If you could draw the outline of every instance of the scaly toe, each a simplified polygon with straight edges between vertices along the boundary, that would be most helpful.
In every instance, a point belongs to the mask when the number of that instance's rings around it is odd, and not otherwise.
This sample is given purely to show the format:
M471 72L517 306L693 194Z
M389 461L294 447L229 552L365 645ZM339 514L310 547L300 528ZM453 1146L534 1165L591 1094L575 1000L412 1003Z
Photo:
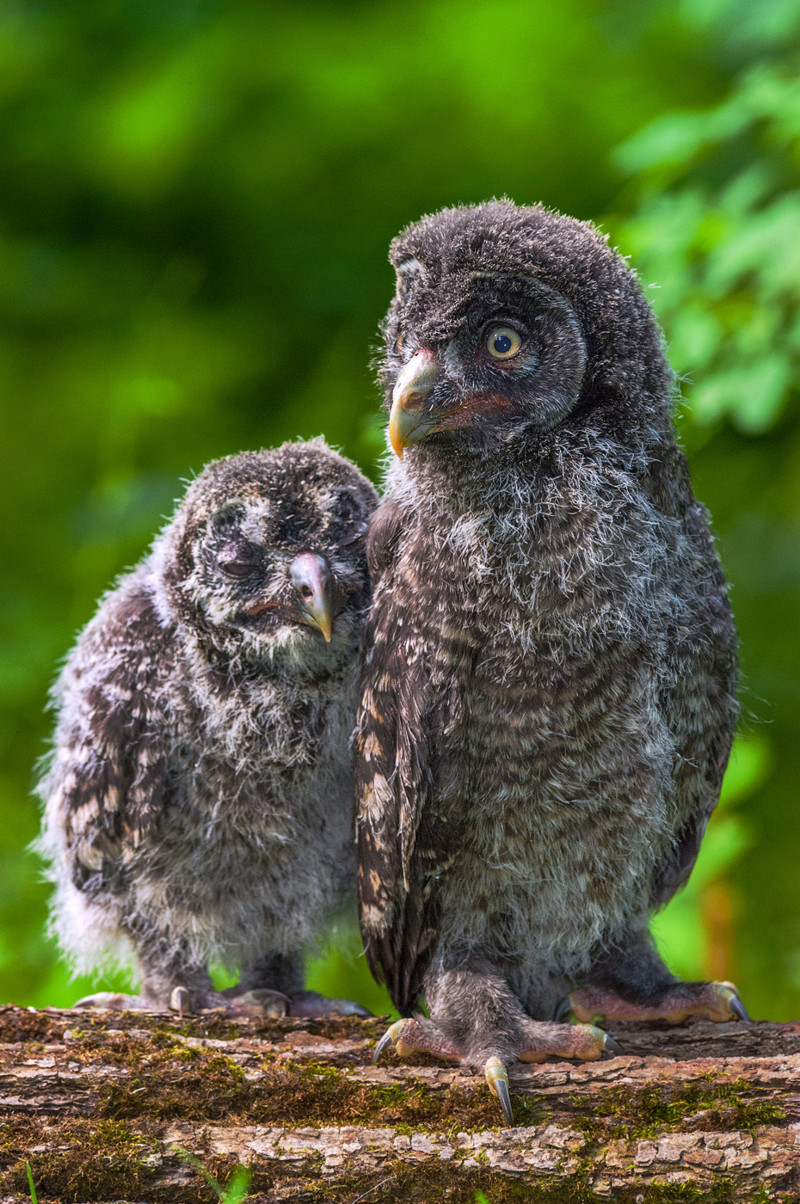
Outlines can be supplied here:
M526 1063L540 1063L552 1057L575 1058L582 1060L598 1060L607 1052L615 1052L617 1047L604 1031L591 1024L569 1024L530 1020L524 1024L521 1038L516 1047L517 1058Z
M489 1088L494 1096L499 1100L506 1120L509 1126L514 1127L514 1117L510 1099L509 1082L507 1070L499 1058L491 1057L486 1062L484 1072Z
M291 1001L286 995L278 991L265 988L260 988L243 992L226 1003L226 1010L230 1015L248 1017L254 1019L281 1018L290 1014Z
M591 1021L597 1018L618 1021L651 1021L664 1020L677 1024L691 1018L722 1022L734 1019L750 1020L734 985L726 982L688 983L675 981L665 993L654 998L634 1002L603 988L586 987L574 992L570 998L572 1010L579 1021Z
M75 1008L93 1008L113 1010L133 1010L140 1011L149 1010L143 997L111 992L99 992L81 998L72 1005Z
M376 1061L382 1052L391 1044L400 1058L414 1052L421 1052L445 1060L458 1062L462 1061L462 1051L448 1039L433 1020L422 1016L416 1016L409 1018L403 1018L393 1023L378 1043L373 1060Z
M575 1035L575 1049L572 1056L577 1057L582 1060L598 1060L606 1053L613 1055L621 1051L616 1042L603 1030L593 1024L574 1024L571 1029Z
M353 1015L365 1018L372 1017L372 1013L357 1002L348 999L328 998L314 991L305 991L291 998L288 1015L295 1017L324 1017L332 1015Z

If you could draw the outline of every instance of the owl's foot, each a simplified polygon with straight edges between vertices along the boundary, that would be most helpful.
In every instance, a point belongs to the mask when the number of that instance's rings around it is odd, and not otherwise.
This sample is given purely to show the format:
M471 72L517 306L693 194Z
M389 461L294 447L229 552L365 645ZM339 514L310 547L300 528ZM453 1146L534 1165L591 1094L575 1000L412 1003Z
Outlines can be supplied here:
M466 1055L464 1051L444 1034L434 1021L420 1016L398 1020L392 1024L376 1046L373 1057L375 1063L390 1044L401 1058L412 1052L423 1052L444 1060L460 1062L468 1069L482 1069L490 1089L500 1103L508 1124L513 1127L514 1119L510 1099L508 1073L503 1060L495 1054L477 1059ZM605 1052L613 1056L622 1052L616 1042L600 1029L590 1024L569 1025L535 1021L527 1018L519 1024L522 1031L513 1051L519 1061L531 1063L543 1062L549 1057L576 1058L580 1060L599 1060Z
M570 1058L585 1061L598 1060L605 1055L618 1056L623 1052L616 1041L601 1029L590 1023L568 1024L528 1020L523 1029L523 1037L516 1049L518 1060L528 1063L542 1063L550 1057Z
M235 1017L248 1017L254 1019L280 1018L290 1014L291 1001L288 996L277 990L261 988L244 991L234 988L233 990L224 992L225 998L224 1006L227 1013Z
M217 1006L223 1001L214 993L210 993L191 991L183 986L175 986L170 992L161 994L133 995L111 992L98 992L81 998L72 1005L76 1008L94 1008L108 1010L152 1011L157 1012L175 1011L181 1016Z
M423 1052L443 1060L461 1062L463 1054L456 1044L449 1040L434 1022L422 1016L412 1018L402 1018L390 1025L375 1047L373 1055L373 1064L377 1062L384 1051L391 1045L399 1057L403 1057L412 1052Z
M293 1017L310 1018L326 1017L332 1015L353 1015L368 1018L373 1014L356 1002L348 999L327 998L314 991L294 991L289 994L269 988L256 988L245 990L239 986L227 989L223 994L226 998L225 1009L233 1015L257 1018Z
M98 992L79 999L73 1004L73 1008L94 1008L106 1010L120 1010L145 1011L156 1010L154 1003L141 996L110 992Z
M631 1001L608 989L588 986L574 992L559 1013L559 1019L570 1011L579 1022L590 1022L595 1019L633 1021L665 1020L678 1023L692 1017L719 1022L750 1019L734 985L727 982L705 982L693 983L675 982L657 1000Z
M357 1002L348 999L338 998L328 998L314 991L302 991L292 995L289 1008L288 1015L294 1017L325 1017L331 1015L353 1015L366 1018L371 1017L372 1013Z

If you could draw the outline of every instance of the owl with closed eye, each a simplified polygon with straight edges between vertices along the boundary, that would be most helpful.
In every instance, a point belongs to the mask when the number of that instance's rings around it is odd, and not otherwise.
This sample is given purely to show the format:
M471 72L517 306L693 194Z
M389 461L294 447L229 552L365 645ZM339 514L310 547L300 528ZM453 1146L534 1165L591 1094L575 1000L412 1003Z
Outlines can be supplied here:
M384 326L382 375L395 460L367 539L373 591L357 731L361 924L370 966L384 979L402 1016L378 1046L430 1052L484 1072L511 1123L507 1068L514 1060L539 1061L549 1056L596 1058L612 1046L593 1019L736 1018L746 1014L731 984L680 982L668 971L649 937L649 918L687 879L718 796L736 722L737 642L723 577L703 507L695 499L672 425L674 386L656 321L632 270L591 226L547 210L503 201L442 211L409 227L391 246L398 287ZM558 1023L558 1004L566 995L579 1024ZM422 992L430 1015L414 1014Z
M68 658L53 693L58 719L52 755L40 788L46 808L39 846L55 883L53 929L76 968L92 971L111 953L133 961L140 983L138 995L92 994L81 1003L99 1006L192 1010L219 1005L306 1015L362 1008L305 991L302 955L353 890L355 873L351 735L355 713L357 658L368 593L364 532L378 497L358 469L318 440L230 457L209 464L193 483L147 557L109 592ZM212 988L209 963L240 971L240 984L223 996Z

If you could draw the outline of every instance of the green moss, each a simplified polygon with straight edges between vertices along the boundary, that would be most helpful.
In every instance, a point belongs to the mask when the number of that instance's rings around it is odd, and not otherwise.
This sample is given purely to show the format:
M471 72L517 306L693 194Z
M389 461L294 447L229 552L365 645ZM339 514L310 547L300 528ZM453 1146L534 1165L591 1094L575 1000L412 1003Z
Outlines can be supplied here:
M236 1119L243 1121L254 1092L246 1083L243 1069L229 1058L219 1055L200 1055L187 1063L170 1055L164 1062L152 1059L138 1067L139 1072L129 1079L111 1084L106 1090L100 1092L97 1106L100 1117L117 1119L145 1118L162 1121L176 1118L197 1119Z
M536 1179L506 1176L480 1168L466 1168L450 1163L426 1163L423 1169L405 1163L395 1162L372 1174L330 1184L321 1181L314 1183L313 1194L308 1179L302 1180L307 1196L298 1185L298 1198L323 1202L356 1199L363 1195L373 1204L394 1204L401 1199L406 1204L475 1204L476 1193L481 1193L490 1204L608 1204L608 1194L599 1195L592 1190L584 1174L561 1178ZM690 1185L637 1185L613 1191L615 1204L693 1204L701 1200L711 1204L732 1204L733 1200L745 1202L747 1198L736 1194L732 1184L726 1179L702 1190ZM251 1190L264 1189L256 1172ZM759 1204L760 1194L751 1196L750 1204ZM288 1185L282 1175L282 1188Z
M448 1129L454 1127L469 1130L501 1127L502 1118L499 1108L483 1084L431 1090L428 1084L410 1076L390 1085L361 1083L329 1063L265 1061L258 1079L248 1078L240 1065L226 1057L200 1050L188 1064L174 1058L168 1049L159 1057L141 1054L137 1060L128 1052L134 1074L101 1091L97 1106L100 1116L111 1119L144 1118L159 1122L172 1119L225 1120L234 1123L296 1125L325 1124L403 1125L416 1128ZM527 1118L535 1113L535 1105L523 1100L519 1112Z
M174 1119L295 1127L327 1124L393 1128L397 1133L478 1131L502 1126L500 1109L482 1081L435 1088L407 1067L397 1083L358 1082L347 1070L364 1056L351 1048L340 1051L338 1064L308 1059L302 1050L289 1059L267 1049L256 1064L253 1044L246 1045L251 1066L258 1065L258 1076L248 1074L238 1062L215 1049L186 1044L185 1037L212 1036L208 1016L181 1021L140 1015L103 1016L89 1016L73 1033L60 1060L118 1065L128 1072L106 1087L91 1083L91 1104L100 1118L44 1121L0 1123L0 1191L26 1193L25 1159L29 1157L41 1200L64 1201L96 1199L215 1200L199 1177L188 1189L159 1188L148 1160L165 1122ZM689 1082L660 1079L643 1087L617 1086L590 1097L577 1088L550 1098L532 1093L512 1092L518 1125L554 1124L583 1131L587 1144L574 1155L581 1172L567 1179L502 1176L481 1166L465 1168L460 1155L449 1163L425 1162L424 1168L397 1163L346 1186L328 1184L312 1162L292 1170L279 1160L258 1160L250 1193L269 1192L275 1180L296 1182L298 1200L354 1199L369 1191L368 1202L406 1200L413 1204L450 1200L474 1204L474 1191L483 1190L491 1204L550 1204L600 1204L589 1185L592 1157L611 1137L634 1141L685 1128L734 1131L785 1122L785 1114L765 1090L742 1079L728 1079L710 1074ZM279 1043L299 1027L327 1038L376 1036L382 1025L353 1019L318 1022L274 1021L243 1026L211 1017L227 1036L264 1037ZM723 1180L703 1192L689 1185L637 1188L635 1195L615 1194L623 1204L639 1195L645 1204L668 1204L704 1200L725 1204L734 1198L732 1186ZM16 1014L24 1052L35 1058L43 1053L37 1026L44 1020L51 1040L58 1037L51 1014ZM233 1170L230 1158L207 1158L200 1150L202 1164L223 1183ZM80 1079L69 1090L78 1109L90 1106ZM48 1153L32 1154L31 1149L47 1142Z
M637 1140L688 1127L701 1131L752 1131L761 1126L782 1124L786 1118L785 1111L770 1098L766 1090L743 1079L724 1080L708 1075L691 1081L677 1084L669 1080L651 1083L642 1088L616 1087L600 1093L584 1106L579 1102L571 1122L589 1138L607 1140L611 1138Z
M30 1164L39 1200L82 1201L92 1199L148 1198L157 1174L147 1160L156 1145L155 1139L142 1133L134 1133L126 1125L101 1123L82 1118L48 1125L45 1130L41 1121L26 1119L13 1123L10 1142L3 1160L7 1169L0 1179L4 1191L15 1190L28 1199L28 1182L26 1162ZM35 1147L47 1142L50 1149L35 1153Z
M125 1032L131 1029L146 1030L152 1035L173 1041L180 1036L229 1040L245 1037L277 1042L300 1030L331 1040L377 1040L385 1029L385 1021L351 1016L295 1019L291 1018L233 1019L221 1011L211 1011L192 1016L171 1018L160 1013L122 1011L118 1012L83 1010L77 1013L66 1013L53 1010L31 1011L9 1005L0 1007L0 1043L33 1042L50 1042L61 1040L65 1031L70 1030L76 1040L84 1040L114 1031Z
M25 1160L29 1158L41 1204L93 1200L146 1199L153 1204L187 1204L199 1201L215 1204L216 1196L199 1174L187 1169L180 1184L169 1183L148 1162L162 1135L161 1125L140 1121L135 1128L124 1121L77 1119L46 1121L25 1117L6 1122L10 1140L6 1156L0 1160L7 1172L0 1172L0 1195L14 1192L27 1199ZM269 1195L280 1182L282 1196L314 1202L353 1200L364 1194L369 1200L391 1204L400 1199L409 1204L436 1204L441 1201L474 1204L475 1191L481 1190L492 1204L601 1204L601 1198L591 1188L589 1166L569 1177L505 1176L482 1165L467 1167L457 1158L448 1163L431 1158L422 1167L395 1160L368 1175L330 1183L322 1173L321 1159L294 1166L276 1158L259 1158L252 1166L251 1195ZM765 1201L764 1194L737 1195L730 1180L717 1180L711 1188L677 1185L642 1186L614 1192L619 1204L691 1204L702 1200L717 1204L731 1204L735 1200ZM209 1155L202 1148L194 1150L206 1170L222 1183L228 1182L237 1165L235 1156ZM46 1142L48 1152L32 1152ZM175 1166L184 1161L175 1149Z

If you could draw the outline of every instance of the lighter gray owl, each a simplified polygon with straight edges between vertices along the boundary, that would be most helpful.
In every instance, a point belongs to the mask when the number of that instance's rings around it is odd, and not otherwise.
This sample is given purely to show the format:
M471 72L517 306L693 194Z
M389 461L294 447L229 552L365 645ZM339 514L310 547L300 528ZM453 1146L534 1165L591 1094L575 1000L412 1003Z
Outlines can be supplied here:
M112 589L78 640L54 689L58 719L52 756L40 788L46 811L39 845L56 884L51 922L63 949L81 971L97 967L110 954L134 960L141 986L136 996L92 995L82 1002L104 1006L195 1009L224 1003L308 1014L358 1007L304 991L303 954L351 890L354 882L353 781L350 742L356 702L357 653L368 593L364 543L367 522L378 498L360 471L319 440L231 457L209 464L194 482L148 556ZM212 990L209 962L241 970L241 983L224 998Z

